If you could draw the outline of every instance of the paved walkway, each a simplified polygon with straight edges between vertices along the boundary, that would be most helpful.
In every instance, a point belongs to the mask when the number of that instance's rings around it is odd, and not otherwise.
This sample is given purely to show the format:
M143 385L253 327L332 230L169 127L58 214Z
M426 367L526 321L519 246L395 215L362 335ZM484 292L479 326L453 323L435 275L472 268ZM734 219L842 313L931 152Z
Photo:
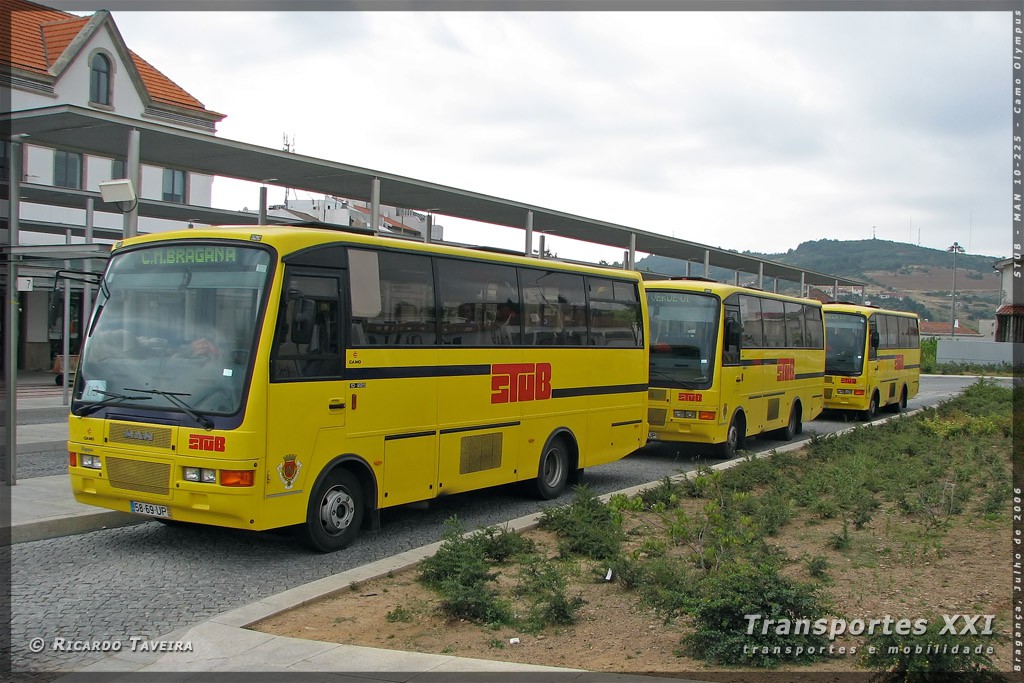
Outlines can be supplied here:
M503 680L650 682L647 676L606 673L391 650L282 637L250 630L246 627L261 620L347 588L354 582L361 582L410 568L436 551L440 544L435 543L279 593L269 598L226 612L192 627L162 636L158 641L167 652L130 652L125 648L80 671L105 673L104 681L135 681L139 672L176 672L181 674L160 681L197 681L196 672L334 672L340 675L315 679L355 683L370 681L481 680L492 674ZM66 475L20 479L13 488L0 483L0 493L11 500L11 543L20 543L151 521L146 517L97 508L75 502ZM19 377L18 410L63 407L63 391L46 372ZM69 426L65 421L17 426L18 451L35 444L66 442ZM510 521L510 527L519 531L536 525L539 514ZM74 673L57 680L76 681ZM645 486L625 491L633 494Z

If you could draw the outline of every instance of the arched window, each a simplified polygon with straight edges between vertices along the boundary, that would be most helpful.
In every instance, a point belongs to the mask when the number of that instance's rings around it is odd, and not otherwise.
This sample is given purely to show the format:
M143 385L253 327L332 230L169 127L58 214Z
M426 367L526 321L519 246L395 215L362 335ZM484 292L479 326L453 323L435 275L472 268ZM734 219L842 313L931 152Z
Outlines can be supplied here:
M110 86L111 64L109 59L103 54L99 53L94 55L91 63L90 78L90 102L105 105L110 105Z

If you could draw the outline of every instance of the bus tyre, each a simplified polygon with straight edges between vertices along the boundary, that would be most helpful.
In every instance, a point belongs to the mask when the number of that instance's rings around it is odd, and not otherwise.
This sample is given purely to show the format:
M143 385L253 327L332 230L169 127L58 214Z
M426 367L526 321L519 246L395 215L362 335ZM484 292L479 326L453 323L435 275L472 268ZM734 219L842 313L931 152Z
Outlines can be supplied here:
M328 474L318 483L309 501L305 529L305 540L312 549L322 552L331 552L339 550L350 544L358 535L365 511L364 497L360 484L352 473L342 469L335 469Z
M798 434L802 432L802 428L801 413L799 404L794 401L790 414L789 420L786 426L776 431L775 434L779 439L786 441L790 441Z
M907 390L905 386L902 389L900 397L897 401L887 406L889 412L896 414L900 413L906 409L907 399Z
M723 459L731 459L735 457L739 450L743 449L745 434L745 423L743 418L740 414L736 414L733 418L728 429L726 441L719 445L719 456Z
M569 472L569 457L567 448L563 439L556 437L548 442L541 456L537 478L531 482L530 491L535 497L545 500L555 499L562 493L567 483Z
M877 392L873 392L872 396L867 409L861 412L861 417L863 421L871 421L877 414L879 401Z

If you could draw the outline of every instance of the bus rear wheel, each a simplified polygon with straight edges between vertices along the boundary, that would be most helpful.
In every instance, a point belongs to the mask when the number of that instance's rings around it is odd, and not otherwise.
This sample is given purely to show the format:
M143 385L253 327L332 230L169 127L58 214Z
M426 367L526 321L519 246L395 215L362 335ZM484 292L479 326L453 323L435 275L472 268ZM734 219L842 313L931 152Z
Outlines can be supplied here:
M537 478L530 482L530 491L534 496L544 500L550 500L558 497L563 491L567 483L569 472L569 457L568 450L563 439L555 437L546 445L540 459Z
M774 435L779 439L786 441L790 441L798 434L802 432L802 425L800 404L795 401L791 408L789 420L786 426L775 431Z
M365 511L365 502L361 486L354 475L344 469L335 469L323 478L316 486L308 504L306 525L304 530L306 543L313 549L322 552L333 552L348 546L358 535Z

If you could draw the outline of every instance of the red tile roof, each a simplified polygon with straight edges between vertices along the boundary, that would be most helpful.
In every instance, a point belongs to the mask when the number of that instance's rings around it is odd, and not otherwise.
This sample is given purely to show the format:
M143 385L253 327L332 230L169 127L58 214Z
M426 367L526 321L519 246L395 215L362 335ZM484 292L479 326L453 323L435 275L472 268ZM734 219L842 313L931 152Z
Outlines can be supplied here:
M949 322L920 321L920 330L921 334L938 336L951 334L951 327ZM959 327L955 328L955 332L956 336L980 336L976 330L968 327L961 323Z
M1004 304L998 308L996 312L997 315L1010 315L1014 316L1019 315L1024 315L1024 305L1018 304Z
M82 17L22 0L0 0L0 23L10 26L10 31L0 31L0 64L44 77L53 77L50 71L65 51L97 15ZM134 52L125 48L148 94L154 103L191 110L208 118L221 119L223 115L208 109L199 101Z

